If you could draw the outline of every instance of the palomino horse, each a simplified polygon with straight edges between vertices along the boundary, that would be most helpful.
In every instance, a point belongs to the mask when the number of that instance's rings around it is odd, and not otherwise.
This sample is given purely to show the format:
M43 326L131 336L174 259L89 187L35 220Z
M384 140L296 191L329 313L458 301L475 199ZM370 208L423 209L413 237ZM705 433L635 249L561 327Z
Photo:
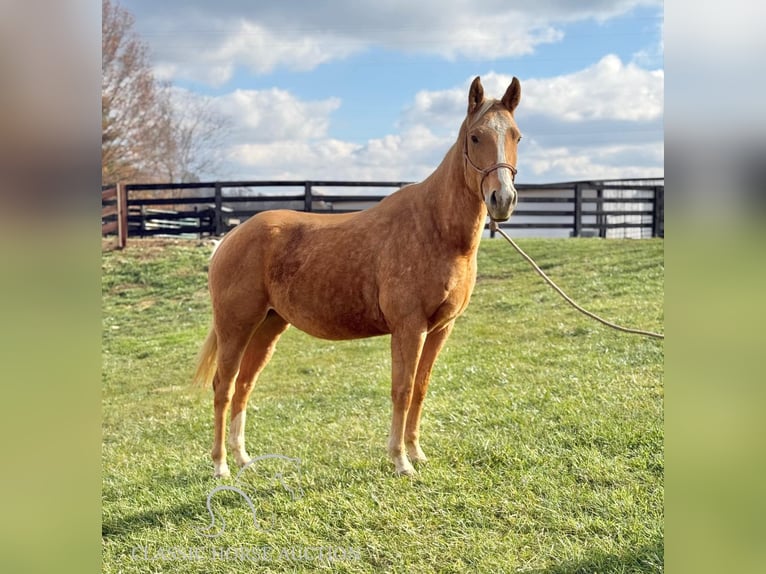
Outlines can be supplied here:
M478 76L469 89L467 114L456 141L436 170L424 181L401 188L370 209L358 213L323 215L281 210L259 213L227 234L212 257L208 271L213 313L213 325L199 354L195 382L214 385L214 439L212 454L216 476L229 476L224 440L226 412L231 404L229 444L240 467L250 460L244 445L246 405L256 379L272 355L278 339L290 324L315 337L338 340L391 334L393 413L387 450L399 475L413 475L413 463L427 460L419 443L420 418L432 368L458 317L466 309L476 281L477 253L487 214L495 221L508 220L518 200L514 182L520 133L512 115L520 100L520 82L514 77L501 100L486 99Z

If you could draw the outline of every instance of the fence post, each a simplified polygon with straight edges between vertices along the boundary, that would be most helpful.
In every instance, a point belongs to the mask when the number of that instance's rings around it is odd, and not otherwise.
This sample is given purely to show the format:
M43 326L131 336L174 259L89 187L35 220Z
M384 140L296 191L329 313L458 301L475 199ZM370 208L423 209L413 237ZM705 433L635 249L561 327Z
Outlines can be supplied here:
M121 249L125 248L127 243L128 228L127 190L124 184L118 182L116 185L117 209L118 233L118 247Z
M312 195L312 186L310 181L304 181L304 212L312 212L312 202L313 204Z
M664 187L655 186L654 191L652 227L652 237L656 237L660 236L661 217L664 210ZM663 232L662 236L664 236Z
M580 237L581 233L582 219L582 190L580 184L575 184L574 191L574 210L573 233L573 237Z
M599 237L606 238L607 234L607 229L606 225L607 221L607 217L605 213L604 200L604 191L602 187L597 187L597 209L598 213L597 220L598 229L599 233Z
M218 236L222 235L223 231L223 222L222 189L220 182L216 182L214 188L214 200L215 204L214 221L214 225L215 235Z

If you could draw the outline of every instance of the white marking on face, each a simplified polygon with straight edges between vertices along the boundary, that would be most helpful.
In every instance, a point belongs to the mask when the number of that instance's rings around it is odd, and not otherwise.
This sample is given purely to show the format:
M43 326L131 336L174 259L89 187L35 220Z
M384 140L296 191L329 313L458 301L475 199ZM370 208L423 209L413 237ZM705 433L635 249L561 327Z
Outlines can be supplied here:
M488 126L496 132L497 136L497 163L510 163L506 161L505 149L506 135L512 124L504 114L497 113L488 121ZM496 171L501 187L500 191L501 195L507 194L514 195L516 192L510 171L504 167Z

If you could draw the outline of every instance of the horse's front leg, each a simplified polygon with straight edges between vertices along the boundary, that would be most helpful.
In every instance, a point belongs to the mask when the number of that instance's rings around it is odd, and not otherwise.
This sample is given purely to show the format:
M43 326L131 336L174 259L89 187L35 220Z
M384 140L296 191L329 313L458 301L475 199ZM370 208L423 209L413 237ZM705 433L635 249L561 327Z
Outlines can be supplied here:
M411 463L425 462L427 459L420 446L419 440L420 432L420 421L423 405L430 379L433 366L440 352L447 340L454 324L454 320L442 328L428 334L422 352L417 369L411 401L407 416L405 434L405 442Z
M404 433L407 416L412 394L415 375L426 336L425 326L410 326L396 330L392 335L391 343L392 357L392 384L391 393L393 412L388 447L389 456L394 463L397 474L408 476L413 475L415 471L406 454L404 440Z

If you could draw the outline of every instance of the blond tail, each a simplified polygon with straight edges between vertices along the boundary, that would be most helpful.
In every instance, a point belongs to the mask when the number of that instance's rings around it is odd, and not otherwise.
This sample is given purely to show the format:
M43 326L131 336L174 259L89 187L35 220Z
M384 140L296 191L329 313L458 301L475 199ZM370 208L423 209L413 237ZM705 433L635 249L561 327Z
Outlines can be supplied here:
M196 386L205 387L210 386L216 371L217 361L217 337L214 328L211 328L198 354L196 370L191 383Z

